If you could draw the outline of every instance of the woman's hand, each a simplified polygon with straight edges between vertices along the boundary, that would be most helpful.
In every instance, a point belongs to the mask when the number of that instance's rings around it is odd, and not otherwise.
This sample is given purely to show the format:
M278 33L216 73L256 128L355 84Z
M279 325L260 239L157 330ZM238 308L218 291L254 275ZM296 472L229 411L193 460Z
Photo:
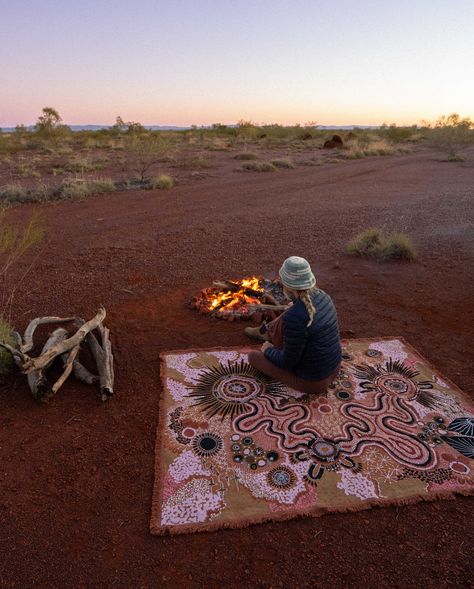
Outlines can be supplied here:
M263 352L267 349L272 348L273 346L269 341L265 341L262 345L261 347L261 351Z

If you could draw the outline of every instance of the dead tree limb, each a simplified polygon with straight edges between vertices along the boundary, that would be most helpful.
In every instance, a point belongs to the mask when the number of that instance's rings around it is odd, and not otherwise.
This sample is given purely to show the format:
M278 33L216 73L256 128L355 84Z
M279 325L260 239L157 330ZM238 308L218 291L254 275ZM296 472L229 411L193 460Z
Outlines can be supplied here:
M26 353L30 351L33 347L33 336L35 331L38 326L42 324L63 323L72 321L76 318L44 317L40 317L32 320L27 327L24 334L23 338L23 342L19 349L22 353Z
M109 330L101 324L97 327L101 335L102 347L99 343L95 335L91 332L86 335L86 341L96 362L98 370L101 394L102 401L106 400L113 395L114 375L113 362L113 358L109 336Z
M80 343L73 348L68 352L67 358L64 364L65 369L62 374L58 379L53 385L51 389L51 395L54 395L59 389L68 377L72 371L74 362L80 350Z
M35 399L45 400L53 394L52 388L46 376L46 371L54 360L52 359L48 364L41 368L33 370L27 373L28 384L32 394ZM63 328L57 328L50 336L44 345L41 354L45 353L52 348L67 339L69 333Z
M54 358L63 354L81 343L89 332L96 328L105 318L106 313L104 308L100 308L96 316L82 325L74 335L60 342L46 351L36 358L29 358L28 361L24 364L23 371L27 373L31 371L43 368L49 364Z
M73 373L77 380L89 385L92 385L98 382L99 378L98 376L90 372L80 361L76 359L73 363Z

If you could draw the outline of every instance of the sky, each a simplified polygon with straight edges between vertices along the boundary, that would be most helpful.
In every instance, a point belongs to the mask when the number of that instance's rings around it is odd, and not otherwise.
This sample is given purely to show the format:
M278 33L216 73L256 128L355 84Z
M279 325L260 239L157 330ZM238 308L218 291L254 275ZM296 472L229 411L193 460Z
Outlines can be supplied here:
M323 125L415 124L454 112L474 118L474 0L72 0L0 0L0 127L34 123L45 105L56 108L66 124L113 124L117 116L147 125L205 125L215 123L234 123L241 119L261 123L302 124L311 120Z

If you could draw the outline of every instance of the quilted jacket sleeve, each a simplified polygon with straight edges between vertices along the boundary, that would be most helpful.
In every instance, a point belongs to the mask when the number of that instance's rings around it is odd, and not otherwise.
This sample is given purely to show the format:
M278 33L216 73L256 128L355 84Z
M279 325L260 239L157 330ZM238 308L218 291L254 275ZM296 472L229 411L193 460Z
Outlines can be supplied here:
M267 359L277 366L284 369L290 370L298 364L303 354L309 335L304 317L295 313L286 313L283 318L283 349L269 348L265 350L264 354Z

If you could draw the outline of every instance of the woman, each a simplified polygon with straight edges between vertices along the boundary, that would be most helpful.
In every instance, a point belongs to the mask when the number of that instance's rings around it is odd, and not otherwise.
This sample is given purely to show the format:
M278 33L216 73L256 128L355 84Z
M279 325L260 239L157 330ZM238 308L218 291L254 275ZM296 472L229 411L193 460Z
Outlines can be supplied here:
M341 361L341 349L337 316L334 305L329 295L315 286L316 280L309 264L304 258L293 256L285 260L279 272L286 296L294 302L285 312L272 322L258 327L245 329L246 335L265 341L260 351L250 351L249 356L250 364L265 374L300 392L307 394L323 394L338 373Z

